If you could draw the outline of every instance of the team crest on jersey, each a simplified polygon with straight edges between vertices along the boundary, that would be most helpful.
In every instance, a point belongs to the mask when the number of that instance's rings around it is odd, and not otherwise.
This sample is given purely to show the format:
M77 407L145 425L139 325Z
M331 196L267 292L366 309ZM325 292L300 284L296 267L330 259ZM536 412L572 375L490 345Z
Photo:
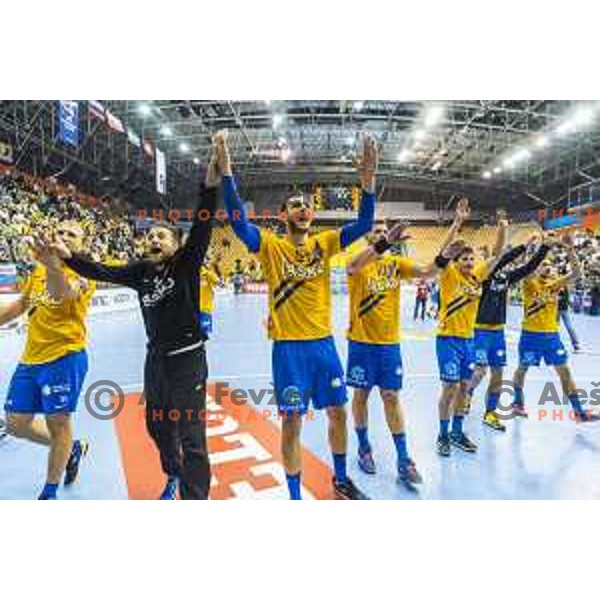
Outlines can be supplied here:
M45 290L39 291L32 291L28 298L28 303L31 308L43 306L49 307L53 307L60 306L63 302L60 300L56 300L51 297L48 291L44 289Z
M321 275L325 272L324 253L319 243L317 242L311 252L305 247L296 248L294 260L292 261L285 259L283 266L283 277L287 279L301 280L306 279L312 279Z

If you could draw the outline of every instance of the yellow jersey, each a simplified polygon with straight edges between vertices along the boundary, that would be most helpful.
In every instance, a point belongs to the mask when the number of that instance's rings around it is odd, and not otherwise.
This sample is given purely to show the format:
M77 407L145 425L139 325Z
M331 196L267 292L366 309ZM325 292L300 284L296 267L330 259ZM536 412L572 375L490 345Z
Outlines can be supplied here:
M310 340L326 338L332 334L331 312L330 259L340 251L340 230L334 230L322 232L308 237L303 245L296 246L286 237L281 237L268 230L262 229L258 255L269 290L269 311L268 328L269 338L273 340Z
M64 267L65 275L69 283L78 287L81 293L75 298L57 302L50 297L47 290L45 267L38 264L27 280L22 290L28 309L28 331L25 349L21 362L25 364L41 364L55 361L70 353L85 349L87 334L85 321L91 300L96 288L96 283L84 279L69 269Z
M466 275L462 273L456 263L450 263L442 272L439 277L440 299L440 314L437 335L451 337L470 338L474 337L474 329L479 301L482 291L481 279L487 268L487 263L480 263L474 268L472 274Z
M200 312L208 314L212 314L214 306L214 289L217 285L219 281L218 277L212 269L202 266L200 270Z
M377 344L397 344L400 340L400 281L413 278L414 262L407 258L392 256L385 256L368 265L360 271L348 277L348 284L350 300L350 323L347 335L349 340L366 343Z
M533 276L524 280L522 284L524 313L522 328L525 331L533 332L552 333L559 331L558 313L558 300L560 287L565 283L560 284L557 278L544 279L539 276Z

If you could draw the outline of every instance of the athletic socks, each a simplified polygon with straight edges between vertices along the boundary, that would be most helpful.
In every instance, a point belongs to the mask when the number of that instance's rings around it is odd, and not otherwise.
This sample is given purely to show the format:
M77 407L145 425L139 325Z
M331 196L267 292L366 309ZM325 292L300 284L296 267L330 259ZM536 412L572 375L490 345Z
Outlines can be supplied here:
M397 434L392 434L397 454L397 464L400 465L405 464L408 460L407 442L405 433L399 433Z
M286 473L286 477L290 499L291 500L301 500L301 477L300 473L292 475Z
M487 406L486 408L487 412L491 412L496 410L497 408L498 403L499 395L498 393L490 393L488 396Z
M364 427L357 427L355 430L357 435L359 448L359 452L362 454L367 453L371 451L371 447L368 438L368 431L366 426Z
M346 454L339 454L333 453L333 462L335 478L338 483L345 483L347 479L346 464Z
M459 435L463 433L463 426L464 416L462 415L454 415L452 421L452 434L457 435Z
M57 494L58 484L46 483L38 499L39 500L57 500Z
M586 416L586 414L582 406L577 393L568 396L571 405L577 414L581 416Z
M522 407L524 406L524 399L523 388L521 387L515 386L514 389L514 404L515 404Z
M441 419L440 422L440 437L448 437L449 431L449 419Z

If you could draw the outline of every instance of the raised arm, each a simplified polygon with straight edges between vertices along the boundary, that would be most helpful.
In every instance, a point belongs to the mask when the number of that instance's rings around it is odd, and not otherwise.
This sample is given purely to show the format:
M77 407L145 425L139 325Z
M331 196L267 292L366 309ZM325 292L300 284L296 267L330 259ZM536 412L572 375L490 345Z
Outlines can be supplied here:
M567 255L571 269L569 275L559 279L556 286L560 287L574 283L583 276L582 268L575 251L574 246L574 241L572 233L567 233L562 237L567 250Z
M374 243L370 245L355 256L348 262L347 269L348 275L353 275L359 272L369 264L381 256L395 243L403 241L410 237L405 234L408 224L404 222L400 222L393 227L389 232L387 236L382 237Z
M510 286L533 274L538 268L544 260L550 249L550 245L544 242L538 249L531 259L523 265L510 270L508 274L508 279Z
M416 264L413 268L413 278L422 277L426 278L434 275L439 271L445 268L456 254L459 248L455 247L456 237L465 220L467 219L470 213L469 202L468 198L462 197L457 204L455 217L439 248L438 253L432 262L424 265Z
M205 180L201 190L201 196L190 233L182 249L179 259L181 263L193 269L197 270L203 263L210 242L217 201L217 188L219 181L219 175L216 157L212 157L207 168Z
M505 249L507 243L508 233L508 228L509 224L504 211L497 211L498 223L498 230L496 239L494 247L492 251L492 257L500 257Z
M45 268L46 274L46 288L49 295L54 301L59 301L75 299L80 296L86 285L85 282L69 282L64 271L62 263L57 254L52 248L52 245L56 239L43 232L36 235L34 240L33 251L36 258Z
M342 227L340 233L340 244L342 249L347 247L355 241L369 232L373 226L375 211L375 179L378 161L378 152L375 140L372 136L368 135L364 138L363 154L354 162L361 179L362 194L358 214L358 218L354 221Z
M230 221L234 232L250 251L255 253L260 250L260 231L258 227L248 221L246 213L238 193L235 182L232 175L232 170L229 149L227 143L227 132L221 131L214 136L215 149L218 163L218 168L221 175L221 180L225 206Z

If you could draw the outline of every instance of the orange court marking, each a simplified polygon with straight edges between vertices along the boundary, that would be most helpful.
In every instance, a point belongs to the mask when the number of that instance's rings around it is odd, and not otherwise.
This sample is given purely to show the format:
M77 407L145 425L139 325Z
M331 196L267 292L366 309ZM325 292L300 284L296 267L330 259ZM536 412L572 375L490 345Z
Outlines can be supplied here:
M210 499L288 499L287 489L280 451L280 429L274 422L263 418L262 414L248 405L237 406L231 402L228 394L223 396L222 404L218 405L211 400L213 386L208 385L207 410L208 414L207 431L213 477ZM156 499L164 487L165 477L161 470L159 457L153 442L146 431L144 406L139 404L139 394L128 394L125 399L123 409L117 417L115 423L128 490L129 499ZM303 498L332 499L331 478L331 468L304 447L302 452Z

